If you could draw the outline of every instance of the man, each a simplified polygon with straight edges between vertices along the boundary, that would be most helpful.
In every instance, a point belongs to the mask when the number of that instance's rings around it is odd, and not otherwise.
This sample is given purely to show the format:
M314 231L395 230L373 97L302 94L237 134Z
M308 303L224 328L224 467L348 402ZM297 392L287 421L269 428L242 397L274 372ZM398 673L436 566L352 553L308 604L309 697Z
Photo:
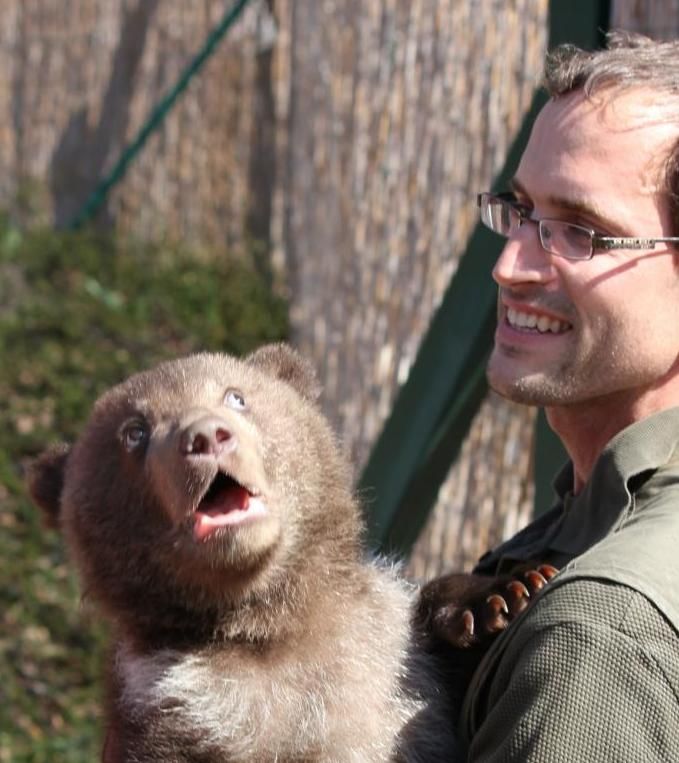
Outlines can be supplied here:
M568 46L547 57L546 86L552 97L537 119L508 195L480 195L482 221L508 239L492 273L499 287L497 332L488 370L490 385L514 401L545 407L549 422L564 444L572 461L555 482L559 498L556 508L481 560L476 571L496 573L528 559L552 563L563 570L493 646L475 674L467 694L461 720L469 761L679 761L679 237L679 43L655 43L644 38L611 35L609 50L589 53Z

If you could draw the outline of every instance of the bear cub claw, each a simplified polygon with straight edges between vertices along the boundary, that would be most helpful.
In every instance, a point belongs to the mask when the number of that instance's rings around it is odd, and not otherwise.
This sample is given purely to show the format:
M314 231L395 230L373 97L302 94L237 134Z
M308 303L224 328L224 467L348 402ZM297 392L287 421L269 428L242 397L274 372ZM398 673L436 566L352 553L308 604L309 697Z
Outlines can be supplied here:
M415 620L429 637L458 649L483 646L503 630L523 611L558 572L551 564L531 564L518 566L507 576L494 577L451 574L435 579L423 587Z

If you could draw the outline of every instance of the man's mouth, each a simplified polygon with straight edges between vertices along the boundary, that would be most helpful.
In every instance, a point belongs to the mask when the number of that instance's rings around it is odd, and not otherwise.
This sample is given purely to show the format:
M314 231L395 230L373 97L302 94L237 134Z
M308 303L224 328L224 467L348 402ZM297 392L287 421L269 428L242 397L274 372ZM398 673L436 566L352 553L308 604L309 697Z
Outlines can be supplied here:
M204 496L196 508L194 514L193 535L195 540L201 541L207 538L222 528L234 527L249 519L264 515L268 512L259 492L238 482L235 478L228 474L220 471L213 480Z
M572 329L572 324L552 317L545 314L540 314L533 312L525 312L509 306L506 311L506 319L508 324L513 328L521 331L532 332L543 334L561 334Z

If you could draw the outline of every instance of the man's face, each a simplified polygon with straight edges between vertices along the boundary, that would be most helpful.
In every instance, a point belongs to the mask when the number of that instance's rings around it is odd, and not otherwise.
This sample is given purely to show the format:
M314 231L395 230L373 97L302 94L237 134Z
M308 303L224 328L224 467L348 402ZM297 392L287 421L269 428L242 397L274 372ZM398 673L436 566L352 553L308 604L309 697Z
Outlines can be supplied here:
M590 261L572 261L545 253L540 244L536 225L527 223L508 241L492 273L499 286L497 332L488 370L489 383L497 392L519 402L548 406L569 405L616 393L631 394L635 399L677 373L679 342L679 254L662 243L654 250L622 250L596 253ZM659 113L654 121L653 93L637 90L611 98L610 92L601 94L608 106L587 101L579 92L549 102L538 117L514 180L517 199L533 208L532 217L559 219L583 225L602 235L654 237L672 236L667 208L659 193L662 162L679 136L679 129Z

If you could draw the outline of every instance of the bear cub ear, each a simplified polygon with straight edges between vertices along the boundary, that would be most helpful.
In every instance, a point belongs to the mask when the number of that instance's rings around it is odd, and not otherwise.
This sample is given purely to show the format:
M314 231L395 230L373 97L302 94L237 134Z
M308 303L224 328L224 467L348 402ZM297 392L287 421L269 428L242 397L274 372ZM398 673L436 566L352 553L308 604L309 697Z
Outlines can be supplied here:
M321 393L321 387L317 379L315 371L311 363L289 345L282 343L278 343L263 346L245 358L247 362L268 374L289 384L304 398L311 401L316 401Z
M28 467L26 479L29 494L36 505L42 509L47 525L53 528L59 528L59 521L61 498L64 482L64 472L70 449L67 444L60 444L51 447L35 459Z

